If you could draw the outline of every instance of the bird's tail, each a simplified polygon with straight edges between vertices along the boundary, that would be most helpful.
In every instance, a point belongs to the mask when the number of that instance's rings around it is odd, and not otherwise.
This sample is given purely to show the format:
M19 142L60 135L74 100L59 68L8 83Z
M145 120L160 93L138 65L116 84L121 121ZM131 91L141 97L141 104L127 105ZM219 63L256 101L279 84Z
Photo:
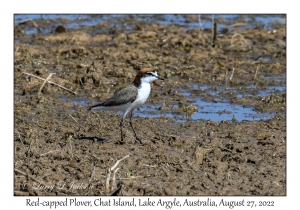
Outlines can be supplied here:
M88 109L86 110L91 111L94 106L91 106L86 108Z
M98 104L91 106L86 109L90 110L94 110L92 109L96 108L101 106Z

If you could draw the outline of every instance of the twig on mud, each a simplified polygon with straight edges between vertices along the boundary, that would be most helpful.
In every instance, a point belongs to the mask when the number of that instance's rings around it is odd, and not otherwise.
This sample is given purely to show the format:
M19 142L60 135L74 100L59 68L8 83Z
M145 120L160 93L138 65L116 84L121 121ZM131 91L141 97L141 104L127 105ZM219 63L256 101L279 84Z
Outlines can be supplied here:
M98 118L100 118L100 117L95 111L91 110L95 115L97 115Z
M48 80L50 79L53 74L57 74L55 73L50 73L48 77L47 76L46 81L45 79L39 90L37 94L37 97L40 98L41 91Z
M235 69L236 68L232 67L233 69L232 73L230 77L230 80L232 80L234 73Z
M145 166L155 168L153 167L158 167L156 165L152 166L151 165L143 164Z
M109 183L110 181L110 177L111 173L108 169L108 172L106 178L106 185L105 183L106 189L107 194L109 191L110 186L109 188L110 185Z
M259 67L257 66L254 78L252 84L252 86L256 78L258 70Z
M58 151L60 150L52 150L50 151L42 154L39 156L45 156L46 154Z
M23 175L27 177L27 178L42 184L46 186L43 182L35 178L24 172L17 169L14 169L14 171Z
M75 95L77 95L76 91L78 90L75 91L75 92L60 85L51 81L46 81L50 84L51 84L59 86L59 87L68 91L74 94ZM36 78L41 80L45 80L45 79L29 73L24 72L22 73Z
M69 114L68 115L77 123L80 127L80 125L76 119L74 118Z
M120 168L116 168L116 170L114 172L112 182L111 190L115 189L116 187L117 189L115 178L116 173L119 169Z
M112 191L112 190L115 186L115 174L118 169L117 167L120 162L126 158L130 156L131 155L126 155L126 156L119 160L117 160L117 162L112 167L108 169L107 177L106 178L106 192ZM111 191L110 188L110 178L111 174L114 170L115 171L114 174L113 180L112 180L113 182L113 186L112 184ZM116 172L115 170L116 168Z
M117 178L117 180L127 180L141 178L145 178L142 176L132 176L128 178Z
M119 163L130 156L131 155L126 155L126 156L119 160L118 159L114 166L113 166L109 169L112 171L114 171L116 167L117 167Z

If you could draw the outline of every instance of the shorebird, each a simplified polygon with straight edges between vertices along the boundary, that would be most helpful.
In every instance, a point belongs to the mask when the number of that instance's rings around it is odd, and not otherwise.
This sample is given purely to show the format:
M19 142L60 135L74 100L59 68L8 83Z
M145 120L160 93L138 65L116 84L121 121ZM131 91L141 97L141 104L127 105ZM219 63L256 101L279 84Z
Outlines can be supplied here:
M133 111L137 108L141 107L145 103L148 98L150 94L151 88L151 83L157 79L164 80L164 78L158 76L157 72L151 68L146 68L139 71L136 76L133 82L124 88L115 93L112 97L105 101L99 104L92 106L87 109L94 110L98 109L102 111L113 111L117 112L119 111L123 112L123 114L120 123L121 137L121 141L123 141L123 135L122 131L123 123L127 114L130 114L130 125L132 129L135 136L135 140L140 142L142 145L141 139L137 137L135 130L132 124Z

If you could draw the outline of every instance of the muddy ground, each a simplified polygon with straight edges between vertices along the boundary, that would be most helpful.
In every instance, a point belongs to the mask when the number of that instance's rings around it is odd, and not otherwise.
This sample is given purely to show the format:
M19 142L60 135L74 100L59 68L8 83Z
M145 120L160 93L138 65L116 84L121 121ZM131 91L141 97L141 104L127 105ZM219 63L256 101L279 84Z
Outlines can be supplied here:
M262 27L241 28L240 20L227 28L218 31L217 41L213 41L211 29L190 29L174 24L167 25L141 21L129 16L125 19L107 20L98 25L72 28L54 28L51 33L27 34L23 31L35 25L30 22L15 25L14 64L14 159L15 167L14 195L209 195L286 195L286 94L278 91L264 97L252 94L253 89L245 88L253 85L258 90L271 86L285 85L285 79L273 79L286 74L286 24L273 23L274 29L268 30ZM142 137L143 145L134 142L133 134L127 120L125 126L126 138L120 143L119 114L107 112L88 112L85 106L92 105L91 101L104 101L116 91L132 81L138 70L151 67L168 80L154 82L148 103L158 105L157 113L167 111L174 113L174 117L134 117L133 122L138 136ZM270 119L238 121L234 119L227 121L190 120L188 116L202 110L193 103L194 97L209 101L227 100L231 103L254 108L259 114L265 112L276 113ZM232 90L213 95L200 88L188 97L182 94L178 90L188 90L192 84L207 85L215 89L222 88ZM39 19L34 21L42 31L54 24L61 25L71 20L65 19L51 20ZM108 171L116 162L125 157L117 166L119 170L115 173ZM57 73L48 79L55 84L44 83L34 76L46 79L52 73ZM187 117L184 122L175 121L177 115ZM187 21L197 21L197 16L186 16ZM75 103L70 99L90 101L86 103ZM121 27L125 22L133 27L129 29ZM111 23L120 23L120 27L111 27ZM246 95L238 98L237 93Z

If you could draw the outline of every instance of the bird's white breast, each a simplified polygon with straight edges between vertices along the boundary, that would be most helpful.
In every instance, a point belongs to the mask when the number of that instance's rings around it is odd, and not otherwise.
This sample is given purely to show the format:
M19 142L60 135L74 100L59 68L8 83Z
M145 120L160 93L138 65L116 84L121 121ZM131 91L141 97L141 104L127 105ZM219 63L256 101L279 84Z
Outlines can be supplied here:
M133 103L131 107L132 107L132 109L141 107L146 101L147 100L149 96L151 91L151 87L150 83L141 83L141 85L139 89L138 90L138 94L137 98Z

